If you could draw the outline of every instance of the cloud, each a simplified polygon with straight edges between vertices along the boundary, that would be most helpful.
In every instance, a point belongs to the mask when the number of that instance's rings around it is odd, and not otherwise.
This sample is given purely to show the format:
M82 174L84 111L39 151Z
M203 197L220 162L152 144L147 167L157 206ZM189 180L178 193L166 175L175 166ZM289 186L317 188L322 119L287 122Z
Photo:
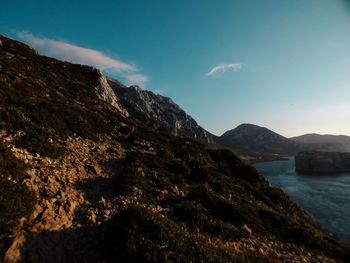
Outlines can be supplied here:
M210 71L205 74L207 76L216 76L220 74L224 73L230 70L235 71L237 71L241 69L242 68L242 64L238 63L233 63L229 64L220 64L213 67Z
M141 86L145 86L145 84L148 80L148 77L142 74L134 73L130 73L132 74L125 74L124 77L129 83L129 84L133 84Z
M28 32L18 32L17 36L25 42L37 50L41 54L70 62L80 64L90 65L103 71L118 74L127 80L132 84L144 85L148 79L145 75L141 74L136 66L111 57L97 50L82 47L65 42L46 38L37 37Z

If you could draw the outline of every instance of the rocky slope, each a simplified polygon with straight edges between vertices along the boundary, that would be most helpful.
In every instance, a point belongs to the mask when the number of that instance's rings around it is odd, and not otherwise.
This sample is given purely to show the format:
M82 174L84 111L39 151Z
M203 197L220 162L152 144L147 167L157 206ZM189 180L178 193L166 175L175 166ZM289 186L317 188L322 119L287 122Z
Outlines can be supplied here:
M274 154L289 155L294 154L299 151L315 150L322 151L346 151L345 147L341 144L330 142L306 143L291 139L289 139L266 128L251 124L242 124L234 129L226 132L221 136L216 139L218 143L235 149L243 151L267 154Z
M327 143L332 144L336 144L342 146L345 150L349 152L350 150L350 136L342 135L324 135L318 134L312 133L314 134L307 134L295 137L290 138L292 139L300 142L307 143L321 143L323 144ZM333 150L336 151L336 149Z
M252 167L245 164L228 150L209 150L202 144L191 139L153 130L131 117L127 117L124 109L108 103L96 90L101 76L97 70L87 66L75 65L40 56L29 47L0 35L1 44L0 49L0 130L0 254L5 262L133 262L349 262L350 250L347 245L319 227L312 217L300 209L281 190L270 187L266 179Z
M214 135L213 135L198 125L196 121L176 104L172 99L159 95L157 95L150 91L144 90L137 86L126 87L116 80L109 79L108 82L115 92L123 107L135 118L147 125L161 131L171 133L177 136L184 136L193 138L203 142L209 143L213 142Z
M350 172L350 153L344 152L318 152L312 151L314 152L301 152L295 155L295 165L296 171L300 172L321 173L333 173Z

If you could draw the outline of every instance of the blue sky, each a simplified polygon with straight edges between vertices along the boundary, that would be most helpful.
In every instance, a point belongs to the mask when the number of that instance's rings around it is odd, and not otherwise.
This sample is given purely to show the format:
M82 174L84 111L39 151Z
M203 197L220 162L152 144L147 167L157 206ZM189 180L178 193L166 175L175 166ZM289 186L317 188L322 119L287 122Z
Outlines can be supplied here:
M79 63L92 64L128 84L137 83L145 88L172 98L202 126L217 135L242 123L252 123L267 127L286 136L292 136L312 132L350 135L350 3L346 0L225 0L131 1L34 1L8 1L0 7L0 33L28 43L35 47L40 53Z

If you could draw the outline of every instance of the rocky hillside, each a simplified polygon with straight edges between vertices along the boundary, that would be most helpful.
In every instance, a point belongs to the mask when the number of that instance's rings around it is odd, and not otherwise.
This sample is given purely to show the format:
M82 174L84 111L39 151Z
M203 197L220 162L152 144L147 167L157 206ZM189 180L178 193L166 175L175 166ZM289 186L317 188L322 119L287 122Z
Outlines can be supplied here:
M332 142L318 142L312 143L302 142L293 139L289 139L266 128L251 124L242 124L234 129L226 132L221 136L216 139L218 143L238 150L266 154L276 154L289 155L294 154L299 151L317 150L320 151L344 151L346 150L344 146L340 144Z
M156 132L128 115L118 102L123 100L117 97L112 100L101 94L101 74L91 67L71 64L40 56L28 46L1 36L0 55L0 130L0 254L4 262L215 262L350 262L350 250L348 246L318 226L311 216L299 208L279 189L270 187L266 179L252 167L245 164L228 150L209 150L202 144L191 139L166 133ZM109 91L107 85L102 90Z
M214 135L211 134L198 125L196 121L182 109L170 98L159 95L157 95L150 91L144 90L137 86L126 87L116 80L111 79L107 80L115 92L123 107L135 118L147 125L161 131L170 133L179 136L184 136L196 139L203 142L209 143L213 142Z
M311 143L318 144L322 143L323 144L327 143L332 144L337 144L345 148L345 151L350 151L350 136L342 135L324 135L318 134L312 133L314 134L307 134L291 138L292 139L300 142L307 143Z

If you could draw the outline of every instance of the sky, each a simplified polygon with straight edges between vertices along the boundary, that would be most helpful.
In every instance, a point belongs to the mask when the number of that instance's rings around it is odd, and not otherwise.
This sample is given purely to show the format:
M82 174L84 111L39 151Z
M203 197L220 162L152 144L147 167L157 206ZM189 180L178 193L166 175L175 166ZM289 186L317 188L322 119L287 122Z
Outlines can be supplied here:
M92 65L101 69L104 73L129 85L135 84L159 94L170 97L208 131L218 135L243 123L251 123L266 127L287 137L310 133L333 134L350 134L350 0L178 0L78 1L68 0L54 1L5 1L0 7L0 34L25 42L35 48L39 53L75 63Z

